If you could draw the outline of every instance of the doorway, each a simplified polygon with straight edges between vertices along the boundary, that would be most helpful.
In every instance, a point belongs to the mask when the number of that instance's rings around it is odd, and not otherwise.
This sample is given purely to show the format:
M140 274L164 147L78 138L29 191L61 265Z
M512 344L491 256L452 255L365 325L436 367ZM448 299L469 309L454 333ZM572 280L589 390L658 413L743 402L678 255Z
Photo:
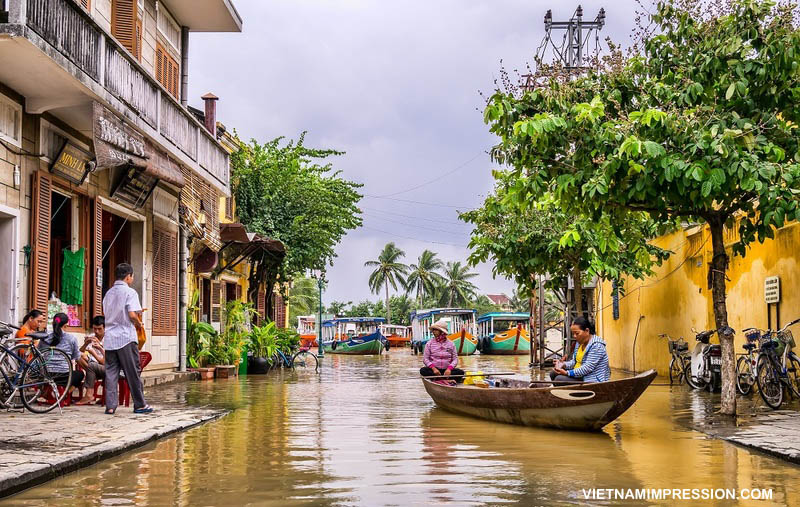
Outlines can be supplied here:
M107 211L103 210L102 215L102 249L104 257L102 262L103 274L103 296L112 287L115 282L115 278L114 271L117 265L124 262L132 265L131 242L131 222L127 221L121 217Z
M0 276L0 320L15 323L17 319L16 312L17 251L17 235L16 231L17 217L12 209L7 213L0 209L0 273L7 273L9 276Z

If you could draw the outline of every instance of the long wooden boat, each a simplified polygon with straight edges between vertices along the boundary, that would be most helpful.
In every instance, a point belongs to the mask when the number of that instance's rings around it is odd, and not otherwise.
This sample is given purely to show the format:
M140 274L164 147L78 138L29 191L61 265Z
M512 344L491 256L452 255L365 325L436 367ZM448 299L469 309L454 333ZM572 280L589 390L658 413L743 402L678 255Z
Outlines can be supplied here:
M350 317L334 319L323 322L322 328L323 340L323 349L325 353L357 355L378 355L383 352L386 339L380 331L379 326L386 321L384 317Z
M413 354L422 354L427 343L433 336L429 328L433 323L441 319L448 323L448 339L454 343L456 350L461 357L474 354L478 346L478 341L475 335L476 329L476 310L457 308L435 308L437 309L419 310L411 314L412 330L411 346Z
M382 324L380 328L381 333L384 335L389 346L388 348L400 348L410 346L411 340L410 326L398 325Z
M516 313L496 312L483 315L477 320L479 337L478 343L481 354L496 355L529 355L531 344L528 330L530 315L526 313Z
M624 413L640 396L656 376L656 371L651 369L633 377L605 382L545 387L539 387L526 381L500 378L493 379L500 387L483 388L465 385L447 386L423 378L425 389L438 406L448 411L494 421L528 426L587 431L598 431Z
M314 347L318 346L317 342L316 321L316 315L309 315L307 316L298 316L298 322L297 331L300 336L300 343L301 347Z

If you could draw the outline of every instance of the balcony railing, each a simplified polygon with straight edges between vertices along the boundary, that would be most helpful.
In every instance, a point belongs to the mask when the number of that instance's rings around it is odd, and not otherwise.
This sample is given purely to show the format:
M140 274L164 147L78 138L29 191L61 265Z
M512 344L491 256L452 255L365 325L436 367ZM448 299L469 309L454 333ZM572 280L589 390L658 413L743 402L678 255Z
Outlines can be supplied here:
M192 161L227 187L229 178L229 155L197 119L182 106L115 39L106 32L73 0L9 0L10 22L14 23L15 7L17 15L24 13L25 24L43 39L66 57L83 72L105 88L108 92L126 105L148 125Z

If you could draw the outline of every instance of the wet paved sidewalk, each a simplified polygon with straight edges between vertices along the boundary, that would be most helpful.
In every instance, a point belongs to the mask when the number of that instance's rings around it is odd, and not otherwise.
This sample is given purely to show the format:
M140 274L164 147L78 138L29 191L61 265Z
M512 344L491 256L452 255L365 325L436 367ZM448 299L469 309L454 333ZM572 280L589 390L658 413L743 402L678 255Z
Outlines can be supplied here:
M728 441L795 463L800 465L800 418L798 412L791 410L783 410L769 413L763 413L756 416L747 424L734 429L727 429L716 434L712 432L711 434Z
M223 409L204 407L190 407L171 396L172 386L147 389L146 396L156 412L145 415L134 415L131 407L120 406L114 416L105 415L101 406L66 407L61 414L57 409L47 414L33 414L29 412L0 412L0 497L2 497L135 448L170 434L220 417L229 412Z

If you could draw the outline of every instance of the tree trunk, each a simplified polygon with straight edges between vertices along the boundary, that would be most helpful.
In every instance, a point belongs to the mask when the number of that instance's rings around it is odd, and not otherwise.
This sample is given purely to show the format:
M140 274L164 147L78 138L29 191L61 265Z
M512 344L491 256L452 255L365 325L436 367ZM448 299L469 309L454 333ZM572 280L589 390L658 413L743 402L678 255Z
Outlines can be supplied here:
M573 291L574 298L575 310L578 317L583 316L584 312L583 303L582 299L583 293L582 278L580 269L576 266L573 270L573 277L574 293Z
M388 287L388 283L389 282L385 283L386 299L386 306L387 324L391 324L391 313Z
M728 257L725 250L723 231L726 216L713 216L708 219L711 235L713 257L709 266L708 279L709 287L712 291L712 295L715 323L719 340L721 344L722 360L722 378L721 413L728 415L736 415L736 393L735 382L736 378L735 363L735 355L733 339L733 330L728 327L726 300L726 273L728 265Z

